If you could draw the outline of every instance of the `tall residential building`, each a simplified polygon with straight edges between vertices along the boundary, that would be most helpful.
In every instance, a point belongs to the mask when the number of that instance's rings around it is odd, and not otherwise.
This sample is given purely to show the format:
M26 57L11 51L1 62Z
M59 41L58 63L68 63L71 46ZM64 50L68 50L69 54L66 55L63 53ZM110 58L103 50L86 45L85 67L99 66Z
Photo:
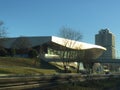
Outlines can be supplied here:
M100 59L115 59L115 36L112 34L114 33L112 33L107 29L101 29L98 34L95 35L95 44L100 45L106 48L108 50L104 52L103 55L101 55Z

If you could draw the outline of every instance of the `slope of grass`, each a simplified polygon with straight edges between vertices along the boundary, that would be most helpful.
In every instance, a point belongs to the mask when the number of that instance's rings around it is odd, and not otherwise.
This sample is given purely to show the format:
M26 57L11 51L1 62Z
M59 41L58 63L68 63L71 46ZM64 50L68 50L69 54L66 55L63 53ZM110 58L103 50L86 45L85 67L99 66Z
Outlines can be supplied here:
M0 74L52 74L57 73L56 70L56 68L51 66L49 63L45 63L45 62L40 64L38 60L32 59L22 58L8 57L0 57Z
M20 66L24 67L22 66L33 67L34 65L34 59L21 58L11 57L0 57L0 66Z
M31 75L36 74L34 75L39 74L52 74L57 72L54 70L48 70L35 68L25 67L14 66L10 68L6 67L0 68L0 74L27 74Z

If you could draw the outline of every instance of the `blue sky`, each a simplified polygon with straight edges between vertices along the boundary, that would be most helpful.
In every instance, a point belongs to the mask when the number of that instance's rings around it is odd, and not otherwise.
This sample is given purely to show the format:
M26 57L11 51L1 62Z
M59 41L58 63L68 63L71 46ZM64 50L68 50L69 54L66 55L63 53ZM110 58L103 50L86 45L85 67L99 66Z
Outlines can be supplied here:
M21 36L50 36L52 35L57 36L60 28L64 26L69 27L81 32L83 36L83 37L82 41L95 44L94 43L95 39L95 34L97 34L100 29L109 28L112 33L116 36L116 42L117 48L119 51L120 41L120 0L0 0L0 20L4 21L5 25L8 29L8 36L12 37Z

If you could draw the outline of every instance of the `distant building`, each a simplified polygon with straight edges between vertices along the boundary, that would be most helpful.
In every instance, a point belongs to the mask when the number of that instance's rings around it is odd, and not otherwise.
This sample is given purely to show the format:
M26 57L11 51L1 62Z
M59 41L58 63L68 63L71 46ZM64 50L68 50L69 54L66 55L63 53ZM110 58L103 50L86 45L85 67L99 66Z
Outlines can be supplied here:
M115 36L112 34L114 33L112 33L107 29L101 29L98 34L95 35L95 44L100 45L106 48L108 50L106 51L101 55L100 59L115 59Z

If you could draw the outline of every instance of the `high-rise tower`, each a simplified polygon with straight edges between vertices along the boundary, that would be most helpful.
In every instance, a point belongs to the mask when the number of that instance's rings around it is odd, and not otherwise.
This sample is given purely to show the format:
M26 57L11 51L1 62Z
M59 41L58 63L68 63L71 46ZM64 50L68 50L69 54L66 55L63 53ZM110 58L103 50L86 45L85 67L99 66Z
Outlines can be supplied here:
M107 50L107 52L106 50L100 58L101 59L115 59L115 36L107 29L101 29L98 34L95 35L95 44L100 45L106 48Z

